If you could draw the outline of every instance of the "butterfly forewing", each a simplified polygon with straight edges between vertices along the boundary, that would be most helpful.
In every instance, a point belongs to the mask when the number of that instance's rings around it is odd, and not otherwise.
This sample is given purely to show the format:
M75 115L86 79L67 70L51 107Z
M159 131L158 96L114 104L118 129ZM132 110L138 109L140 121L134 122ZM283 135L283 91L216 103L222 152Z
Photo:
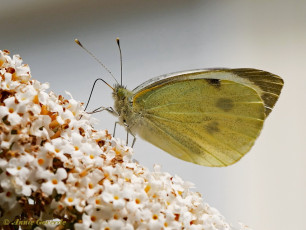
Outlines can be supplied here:
M180 75L156 81L150 85L139 87L133 98L133 105L134 109L142 114L142 119L138 126L130 131L138 133L141 137L171 154L183 160L206 166L226 166L234 163L240 159L252 147L262 128L265 117L265 104L258 92L250 86L232 80L216 78L201 78L194 73L187 76ZM212 77L211 70L207 73Z
M153 78L142 84L132 91L136 94L140 93L143 91L154 89L154 87L164 84L165 85L174 81L197 79L215 79L215 83L218 80L229 80L241 84L248 86L256 91L261 98L265 105L265 115L268 116L275 104L279 96L284 83L282 79L278 76L274 74L264 71L255 69L247 68L241 68L237 69L202 69L186 71L168 74Z

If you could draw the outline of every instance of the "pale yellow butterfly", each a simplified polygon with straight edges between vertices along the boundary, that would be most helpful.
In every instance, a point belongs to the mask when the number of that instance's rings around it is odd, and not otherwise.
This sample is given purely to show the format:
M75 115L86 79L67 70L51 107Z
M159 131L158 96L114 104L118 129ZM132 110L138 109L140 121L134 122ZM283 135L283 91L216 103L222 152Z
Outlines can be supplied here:
M186 161L201 165L222 167L230 165L236 162L250 150L261 131L265 120L277 101L283 86L283 80L278 76L265 71L248 68L240 69L202 69L173 73L150 79L131 91L117 83L113 89L114 111L109 111L119 117L119 124L123 125L133 136L137 135L174 156Z

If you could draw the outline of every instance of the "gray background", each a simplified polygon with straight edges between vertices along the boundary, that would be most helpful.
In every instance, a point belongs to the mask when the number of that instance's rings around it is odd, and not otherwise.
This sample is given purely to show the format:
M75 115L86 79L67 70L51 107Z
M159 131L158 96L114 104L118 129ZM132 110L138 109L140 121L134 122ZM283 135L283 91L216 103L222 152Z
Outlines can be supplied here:
M102 77L112 85L113 80L97 63L82 50L74 44L73 40L76 36L106 64L118 78L120 74L119 56L115 41L117 35L122 39L124 82L130 90L152 77L171 72L196 68L215 67L251 67L270 71L283 77L285 81L285 87L275 109L266 121L265 126L253 149L238 164L225 168L208 168L181 161L138 138L135 148L135 159L150 169L154 163L162 164L164 170L195 183L197 191L201 192L206 202L215 207L232 223L243 222L258 230L267 229L272 230L305 229L306 185L305 175L306 171L305 118L306 108L305 75L306 55L306 1L257 1L235 0L212 1L186 0L140 1L136 0L88 1L75 0L67 1L58 0L48 1L30 0L26 1L8 0L0 0L0 49L9 49L12 54L19 53L26 63L30 65L33 77L42 82L49 82L53 91L62 95L66 89L78 100L86 101L93 82L97 77ZM104 85L98 84L89 109L113 105L110 89ZM112 130L115 119L105 112L96 115L100 122L96 128L105 128ZM119 128L118 136L125 138L123 128Z

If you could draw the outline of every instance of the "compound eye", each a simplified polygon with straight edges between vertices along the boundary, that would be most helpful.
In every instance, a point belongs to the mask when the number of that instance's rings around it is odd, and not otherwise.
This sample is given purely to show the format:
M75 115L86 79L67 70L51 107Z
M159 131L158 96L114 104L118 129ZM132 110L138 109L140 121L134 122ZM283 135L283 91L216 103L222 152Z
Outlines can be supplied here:
M126 123L126 119L123 119L123 122Z

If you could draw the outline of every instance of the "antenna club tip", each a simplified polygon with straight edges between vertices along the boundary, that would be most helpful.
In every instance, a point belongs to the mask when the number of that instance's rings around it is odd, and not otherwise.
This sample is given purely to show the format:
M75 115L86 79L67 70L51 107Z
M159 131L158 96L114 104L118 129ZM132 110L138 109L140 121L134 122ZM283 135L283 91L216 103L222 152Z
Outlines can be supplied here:
M119 36L118 38L117 36L116 41L119 45L120 40Z
M75 43L76 43L80 46L82 47L82 45L78 39L76 39L78 38L74 39Z

